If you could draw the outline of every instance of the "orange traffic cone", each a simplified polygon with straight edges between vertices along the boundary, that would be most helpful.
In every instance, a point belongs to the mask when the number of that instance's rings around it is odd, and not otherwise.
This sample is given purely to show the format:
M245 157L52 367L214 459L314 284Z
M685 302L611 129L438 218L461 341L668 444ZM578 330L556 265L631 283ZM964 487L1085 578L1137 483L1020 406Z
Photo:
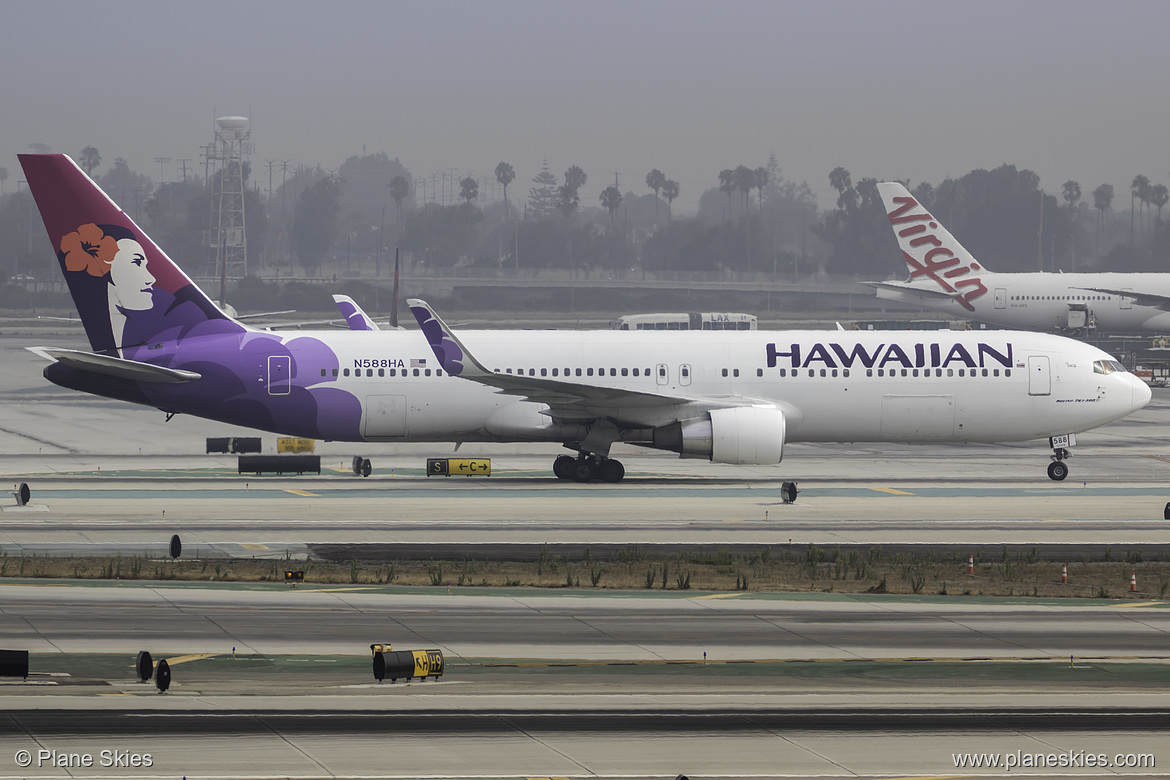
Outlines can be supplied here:
M1067 568L1067 564L1062 565L1062 581L1061 579L1062 584L1067 584L1068 578Z
M1137 592L1136 570L1132 570L1131 575L1130 592Z
M969 576L973 574L973 555L969 555L968 572Z

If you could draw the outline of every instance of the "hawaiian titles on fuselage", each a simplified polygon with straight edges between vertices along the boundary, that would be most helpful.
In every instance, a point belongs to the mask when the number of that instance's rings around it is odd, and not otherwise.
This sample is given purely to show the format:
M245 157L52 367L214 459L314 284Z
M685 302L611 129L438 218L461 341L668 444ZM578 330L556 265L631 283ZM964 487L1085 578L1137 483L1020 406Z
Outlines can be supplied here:
M858 342L850 347L833 342L810 345L790 344L786 351L772 343L766 345L767 367L776 368L781 358L786 358L790 368L806 368L815 365L831 368L850 368L856 363L866 368L883 368L890 364L906 368L946 368L955 364L969 368L981 368L992 363L1008 368L1013 368L1013 347L1007 342L1001 350L984 343L975 344L975 355L965 344L922 343L904 346L894 343L877 345L870 350Z

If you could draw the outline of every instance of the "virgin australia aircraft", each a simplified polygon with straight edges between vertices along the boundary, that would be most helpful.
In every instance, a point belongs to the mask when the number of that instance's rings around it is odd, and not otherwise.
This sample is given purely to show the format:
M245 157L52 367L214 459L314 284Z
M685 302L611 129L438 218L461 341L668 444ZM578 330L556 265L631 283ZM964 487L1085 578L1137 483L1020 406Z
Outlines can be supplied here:
M983 333L740 331L461 331L457 336L423 300L409 302L421 329L271 332L252 329L222 312L70 158L61 155L20 155L20 160L90 341L92 352L41 347L35 350L53 360L43 373L54 384L84 392L281 434L344 441L557 441L577 454L557 457L552 470L562 479L619 481L625 468L609 455L613 443L625 442L729 464L776 464L786 441L992 442L1050 438L1052 479L1064 479L1073 435L1125 416L1149 402L1149 388L1099 349L1057 336L1016 332Z
M909 271L909 277L903 282L869 282L880 298L903 301L948 314L1003 327L1078 334L1156 334L1170 332L1170 273L993 273L975 259L899 182L882 182L877 186Z

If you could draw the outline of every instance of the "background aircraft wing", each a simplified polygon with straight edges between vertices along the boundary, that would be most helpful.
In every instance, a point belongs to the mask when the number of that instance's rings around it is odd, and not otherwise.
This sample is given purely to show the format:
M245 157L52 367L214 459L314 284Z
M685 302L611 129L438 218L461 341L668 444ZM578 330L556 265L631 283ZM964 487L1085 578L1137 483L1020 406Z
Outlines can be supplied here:
M934 300L954 300L955 293L923 287L908 283L902 282L868 281L864 281L860 283L879 289L885 289L918 296Z
M1170 296L1135 291L1093 287L1080 287L1074 289L1080 289L1129 298L1141 305L1154 307L1170 312Z
M500 373L489 370L473 356L425 301L409 298L408 303L441 367L450 374L498 388L501 392L549 405L548 415L559 421L586 421L603 417L628 426L657 425L664 419L685 419L713 409L767 405L776 406L773 402L740 396L691 396L640 391L540 377Z

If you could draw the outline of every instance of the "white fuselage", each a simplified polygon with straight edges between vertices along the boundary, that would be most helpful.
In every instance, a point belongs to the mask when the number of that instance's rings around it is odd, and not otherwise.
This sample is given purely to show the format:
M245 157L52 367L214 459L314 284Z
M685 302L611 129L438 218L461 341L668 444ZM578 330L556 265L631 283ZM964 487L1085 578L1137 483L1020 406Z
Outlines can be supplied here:
M1151 395L1147 386L1128 372L1095 373L1094 362L1111 358L1096 348L1058 336L1018 332L792 331L694 332L608 331L459 331L462 342L488 370L604 388L609 387L664 396L678 401L612 409L606 417L624 429L649 429L688 417L688 402L715 399L737 404L772 405L784 411L788 441L1015 441L1086 430L1121 417L1144 405ZM292 333L284 337L295 356L297 339L307 335L328 343L340 365L333 386L360 399L363 411L362 436L365 440L469 441L568 440L575 437L563 423L552 425L546 406L438 370L430 348L419 331Z
M931 280L887 284L876 289L879 298L902 301L945 313L956 318L970 319L1001 327L1053 332L1088 331L1104 334L1153 334L1170 333L1170 311L1150 305L1144 305L1124 295L1096 291L1091 288L1150 293L1170 298L1170 273L993 273L984 271L980 279L989 292L970 301L973 310L966 309L954 299L930 294L939 290ZM1080 310L1085 310L1085 324L1080 324Z

